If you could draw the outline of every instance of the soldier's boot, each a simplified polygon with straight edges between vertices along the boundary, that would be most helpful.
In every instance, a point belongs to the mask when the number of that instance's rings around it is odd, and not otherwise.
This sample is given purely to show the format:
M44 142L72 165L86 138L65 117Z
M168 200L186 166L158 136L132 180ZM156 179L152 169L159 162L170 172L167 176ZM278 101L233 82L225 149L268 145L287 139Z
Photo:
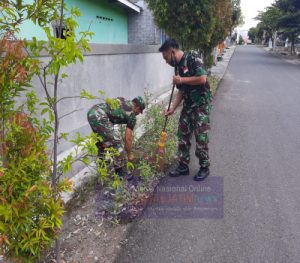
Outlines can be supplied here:
M197 174L194 176L194 180L197 181L202 181L206 179L209 175L209 168L207 167L201 167Z
M126 172L124 168L117 168L119 169L115 169L116 173L117 173L121 180L125 180L130 181L133 179L133 175L127 172Z
M177 177L183 175L189 175L189 169L188 165L182 163L178 163L180 164L176 167L176 169L170 172L169 175L171 177Z

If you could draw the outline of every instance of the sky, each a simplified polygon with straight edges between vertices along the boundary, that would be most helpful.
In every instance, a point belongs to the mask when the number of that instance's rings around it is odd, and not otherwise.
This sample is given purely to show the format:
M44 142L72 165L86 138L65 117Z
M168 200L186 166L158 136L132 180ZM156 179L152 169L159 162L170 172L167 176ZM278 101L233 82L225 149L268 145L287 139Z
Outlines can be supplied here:
M244 18L245 24L239 27L238 29L247 30L252 27L255 27L258 22L252 18L257 17L258 11L263 11L265 7L270 6L273 2L274 4L275 0L241 0L241 5L242 11Z

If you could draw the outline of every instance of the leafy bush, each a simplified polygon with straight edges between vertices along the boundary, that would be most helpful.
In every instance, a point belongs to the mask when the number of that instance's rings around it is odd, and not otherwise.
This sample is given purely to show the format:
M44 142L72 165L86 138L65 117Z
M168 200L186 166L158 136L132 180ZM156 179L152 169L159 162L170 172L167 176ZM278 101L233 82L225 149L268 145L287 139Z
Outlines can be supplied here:
M147 110L146 114L143 119L143 124L145 133L140 139L138 144L136 144L136 148L143 149L143 152L146 153L146 158L153 158L157 152L158 143L164 125L165 119L165 115L164 117L163 113L166 108L165 104L154 104ZM179 118L179 111L173 115L169 116L166 129L167 136L166 147L165 146L166 152L166 162L168 163L172 161L176 152L178 140L177 139L178 122Z
M16 39L14 33L19 32L19 27L26 19L38 23L49 34L47 25L59 17L57 10L61 2L56 0L36 1L30 4L25 4L21 1L5 1L0 3L2 14L0 21L0 130L0 238L0 251L6 258L14 261L31 262L39 258L42 252L51 244L54 239L58 240L64 205L59 195L64 191L70 189L70 184L67 180L59 181L59 177L56 172L58 168L57 161L57 151L59 119L57 108L57 87L60 68L76 62L77 59L82 60L82 49L88 49L86 37L91 34L83 32L81 38L77 43L73 32L65 42L61 39L57 39L48 34L49 42L33 40L25 44L21 41ZM47 96L46 102L39 104L43 108L41 113L38 112L38 99L34 91L31 91L31 78L38 75ZM26 48L29 48L34 56L38 57L40 51L44 50L53 58L47 65L43 65L38 59L32 58ZM54 134L54 149L53 160L47 154L46 141ZM47 75L54 76L54 94L51 98L48 87ZM77 24L70 17L65 20L67 28L75 28ZM49 119L39 119L34 117L48 112ZM71 9L71 16L75 18L78 14L76 9ZM19 97L27 100L23 105ZM43 77L39 76L43 70ZM61 22L64 18L61 13Z
M51 172L50 165L46 151L45 137L41 136L38 132L34 132L33 127L24 121L20 124L14 117L13 121L9 121L5 123L5 135L4 139L5 151L1 152L2 160L0 171L0 251L8 258L17 258L22 260L22 262L31 262L39 257L44 250L50 245L53 239L58 237L60 227L62 222L61 217L63 213L63 204L58 195L69 186L66 181L59 184L55 191L49 182L49 176ZM25 123L30 129L23 126Z
M34 93L29 91L29 83L37 67L38 62L26 56L23 51L24 46L22 41L11 41L11 34L6 34L0 41L1 45L0 56L0 111L1 115L0 124L0 135L1 139L0 152L0 253L9 259L31 262L39 257L45 248L49 246L54 238L57 238L61 224L61 218L63 211L63 204L60 198L60 193L70 187L67 181L62 181L54 190L49 181L51 170L51 163L46 152L46 141L48 137L37 119L31 118L20 110L24 109L32 114L35 112L37 99ZM26 105L16 106L16 98L26 93L27 100Z
M213 75L209 76L208 75L208 80L210 84L211 91L213 96L216 94L217 90L220 80L220 78L216 76L211 76Z

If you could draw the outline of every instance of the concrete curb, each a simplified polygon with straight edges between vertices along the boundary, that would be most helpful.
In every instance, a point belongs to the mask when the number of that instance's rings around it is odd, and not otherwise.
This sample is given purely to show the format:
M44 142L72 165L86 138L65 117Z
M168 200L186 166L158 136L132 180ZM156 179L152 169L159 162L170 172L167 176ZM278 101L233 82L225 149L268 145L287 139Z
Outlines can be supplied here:
M265 51L273 56L274 56L290 64L296 65L300 65L300 57L290 58L288 58L280 54L280 52L273 51L271 48L258 46L259 47L263 49Z
M218 62L217 63L216 65L212 67L211 72L212 75L215 76L220 77L218 78L222 79L227 69L228 65L229 64L232 57L235 51L236 47L237 46L232 46L224 50L226 51L223 56L223 60Z

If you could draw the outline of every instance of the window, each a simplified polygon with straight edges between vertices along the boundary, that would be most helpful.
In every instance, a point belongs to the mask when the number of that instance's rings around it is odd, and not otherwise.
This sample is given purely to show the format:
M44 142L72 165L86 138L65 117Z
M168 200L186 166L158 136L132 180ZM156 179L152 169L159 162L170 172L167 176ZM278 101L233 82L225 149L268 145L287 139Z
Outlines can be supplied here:
M61 35L59 31L60 31L59 25L60 23L60 21L54 21L53 23L52 21L52 25L54 32L54 36L57 38L66 39L69 30L67 29L66 28L64 24L62 24L61 33Z

